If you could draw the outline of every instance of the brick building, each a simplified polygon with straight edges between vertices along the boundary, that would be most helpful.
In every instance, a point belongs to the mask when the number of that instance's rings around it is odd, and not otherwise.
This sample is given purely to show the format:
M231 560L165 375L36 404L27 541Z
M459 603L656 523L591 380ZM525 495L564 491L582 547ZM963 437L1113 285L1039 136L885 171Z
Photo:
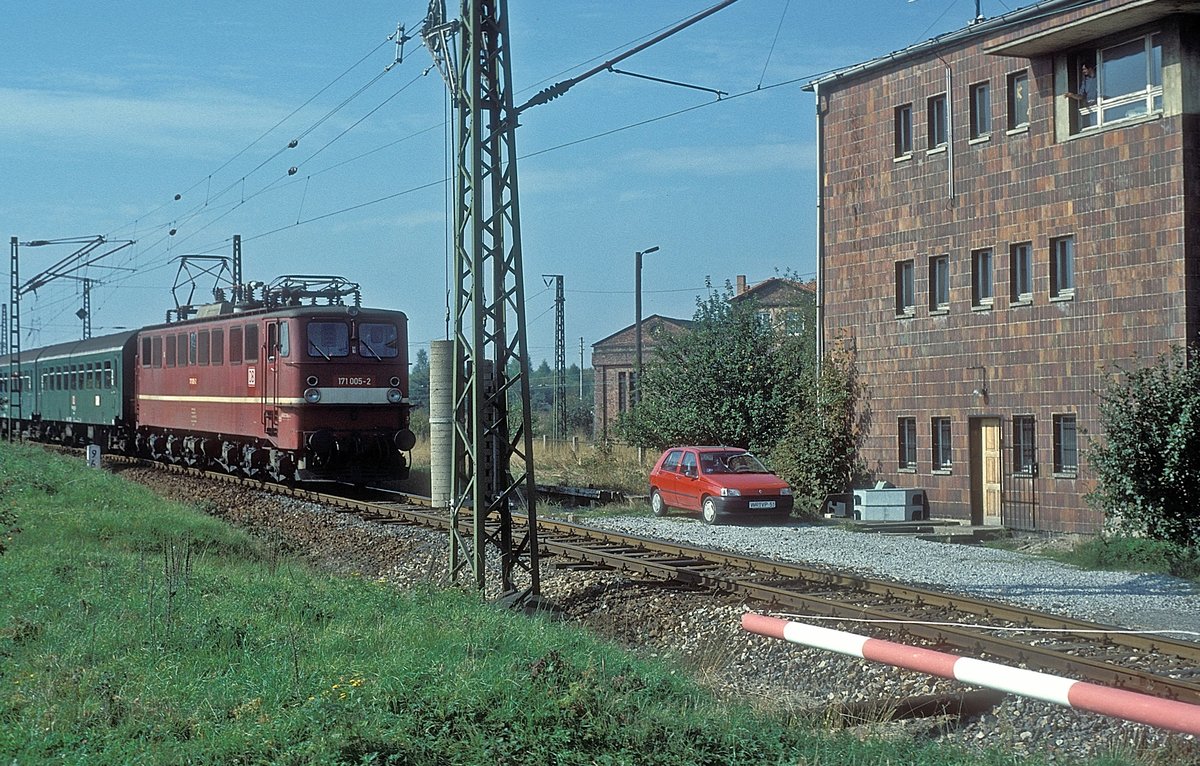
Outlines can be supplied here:
M629 326L593 344L592 363L594 374L594 433L597 438L611 437L620 415L630 408L635 380L635 324ZM649 359L664 333L674 333L689 329L692 324L690 320L675 319L655 314L642 319L642 342L643 364Z
M774 277L753 285L748 285L745 275L737 275L734 295L730 299L731 303L754 301L760 322L769 323L789 333L796 334L811 332L811 312L816 300L816 282L802 282L786 278Z
M1169 347L1200 341L1200 2L1157 0L1048 0L820 78L806 87L815 93L819 138L819 313L822 342L852 338L869 398L872 426L864 454L877 478L927 490L932 514L1018 528L1073 532L1097 531L1103 520L1083 499L1095 485L1085 459L1088 440L1100 432L1096 393L1108 368L1149 363Z

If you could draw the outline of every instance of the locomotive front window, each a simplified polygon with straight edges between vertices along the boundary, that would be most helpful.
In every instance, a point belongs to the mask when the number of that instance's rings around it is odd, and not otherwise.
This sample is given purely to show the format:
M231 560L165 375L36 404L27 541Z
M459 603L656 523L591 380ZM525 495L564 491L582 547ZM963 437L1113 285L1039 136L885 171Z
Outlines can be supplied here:
M398 334L395 325L391 323L364 323L358 325L359 338L358 351L360 356L379 359L396 357L398 353Z
M311 321L307 327L307 352L310 357L321 357L326 359L349 356L350 348L350 337L349 326L346 322L328 321Z

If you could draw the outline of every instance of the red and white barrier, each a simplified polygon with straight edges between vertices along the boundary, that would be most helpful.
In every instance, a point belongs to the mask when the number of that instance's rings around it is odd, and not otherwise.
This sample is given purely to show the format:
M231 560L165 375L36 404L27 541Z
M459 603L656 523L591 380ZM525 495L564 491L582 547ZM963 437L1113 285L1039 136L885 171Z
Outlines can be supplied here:
M891 665L1091 712L1189 734L1200 735L1200 706L993 663L867 637L837 630L790 621L747 611L742 618L743 629L757 634Z

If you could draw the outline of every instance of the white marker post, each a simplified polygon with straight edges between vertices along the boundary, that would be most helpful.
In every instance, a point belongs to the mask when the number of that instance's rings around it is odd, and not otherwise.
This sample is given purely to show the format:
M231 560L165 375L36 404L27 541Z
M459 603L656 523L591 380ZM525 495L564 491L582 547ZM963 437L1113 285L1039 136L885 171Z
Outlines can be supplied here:
M100 446L95 444L91 444L86 447L86 463L89 468L99 468L101 465L101 459L102 451Z

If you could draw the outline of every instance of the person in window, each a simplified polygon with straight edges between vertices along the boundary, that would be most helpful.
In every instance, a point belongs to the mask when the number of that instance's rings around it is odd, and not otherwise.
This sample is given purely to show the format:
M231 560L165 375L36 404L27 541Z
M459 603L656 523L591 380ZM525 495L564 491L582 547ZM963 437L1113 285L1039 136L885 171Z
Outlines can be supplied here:
M1097 93L1096 86L1096 77L1094 64L1089 63L1082 63L1079 76L1077 91L1067 95L1078 102L1083 106L1095 106Z

